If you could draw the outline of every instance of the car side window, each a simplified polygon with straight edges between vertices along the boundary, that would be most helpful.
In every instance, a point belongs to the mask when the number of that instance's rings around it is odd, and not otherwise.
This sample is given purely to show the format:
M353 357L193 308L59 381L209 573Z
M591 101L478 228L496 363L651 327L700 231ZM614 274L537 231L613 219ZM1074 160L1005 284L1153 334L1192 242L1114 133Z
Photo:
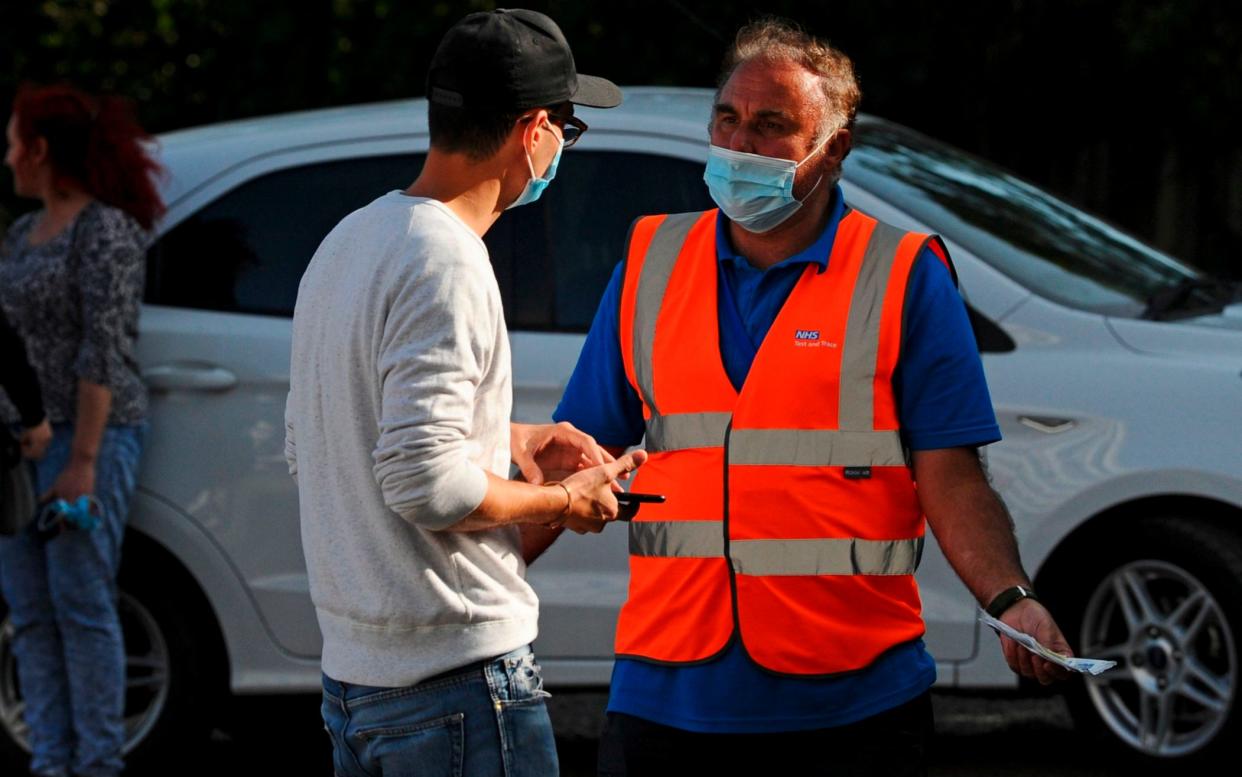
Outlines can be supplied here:
M164 235L148 252L147 303L208 310L291 316L301 276L322 239L344 216L387 191L403 188L416 178L426 155L408 154L323 162L271 172L249 181L219 197ZM714 207L702 181L702 163L642 153L573 151L561 165L555 181L537 202L505 213L485 236L511 330L586 332L612 270L622 258L630 224L640 215L702 210Z
M501 217L486 238L501 288L510 292L505 301L509 329L584 333L588 329L613 268L621 261L631 223L641 215L705 210L714 207L702 178L703 163L645 153L575 150L566 154L552 183L536 203L514 209Z
M421 154L404 154L331 161L280 170L255 178L226 193L174 227L149 250L146 301L152 304L291 317L301 276L322 239L346 215L388 191L406 187L418 173L425 156Z

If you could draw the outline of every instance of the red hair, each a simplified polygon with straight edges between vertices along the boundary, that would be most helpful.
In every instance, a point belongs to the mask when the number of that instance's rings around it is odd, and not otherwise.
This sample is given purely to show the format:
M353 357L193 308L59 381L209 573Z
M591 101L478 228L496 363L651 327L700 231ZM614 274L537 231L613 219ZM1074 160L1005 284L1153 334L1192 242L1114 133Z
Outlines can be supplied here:
M95 97L68 85L40 86L27 84L20 87L13 105L17 136L28 146L40 137L46 141L53 173L58 181L69 181L83 188L99 201L128 212L148 231L166 210L153 179L163 171L143 145L153 139L137 122L128 102L116 97Z

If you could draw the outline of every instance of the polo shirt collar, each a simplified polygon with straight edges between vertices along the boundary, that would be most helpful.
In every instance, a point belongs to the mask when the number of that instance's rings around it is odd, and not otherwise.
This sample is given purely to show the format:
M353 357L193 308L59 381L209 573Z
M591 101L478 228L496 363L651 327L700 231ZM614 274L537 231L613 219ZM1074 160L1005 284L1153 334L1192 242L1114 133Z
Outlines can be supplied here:
M839 184L834 187L830 208L830 216L822 232L815 242L802 251L788 257L767 269L807 263L818 264L821 272L826 269L839 223L846 211L843 194ZM728 236L729 219L721 212L717 217L716 248L718 261L722 263L727 262L753 269L744 257L734 251Z

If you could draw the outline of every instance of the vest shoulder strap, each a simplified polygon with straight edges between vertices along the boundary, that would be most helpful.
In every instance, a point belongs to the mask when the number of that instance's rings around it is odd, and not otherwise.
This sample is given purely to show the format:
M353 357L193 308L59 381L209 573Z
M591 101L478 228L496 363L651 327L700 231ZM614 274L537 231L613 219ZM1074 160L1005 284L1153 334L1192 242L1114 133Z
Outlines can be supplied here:
M925 249L930 250L949 271L955 286L959 284L957 272L943 238L939 235L934 233L922 233L906 230L847 206L842 217L842 222L851 217L860 217L874 221L878 230L910 236L918 236L919 242L912 255L916 257Z
M632 386L640 393L649 408L655 408L654 397L650 396L650 347L654 337L655 321L674 267L692 227L710 218L715 219L716 210L639 217L632 225L627 243L622 276L623 282L618 318L621 350L626 374Z

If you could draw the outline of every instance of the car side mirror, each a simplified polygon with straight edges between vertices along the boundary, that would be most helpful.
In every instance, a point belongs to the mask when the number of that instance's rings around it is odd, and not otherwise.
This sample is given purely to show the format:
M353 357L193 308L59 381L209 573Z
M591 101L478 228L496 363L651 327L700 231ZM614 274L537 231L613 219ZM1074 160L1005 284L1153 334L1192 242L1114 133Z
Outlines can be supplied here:
M970 323L974 333L978 348L980 353L1002 353L1016 350L1016 344L1012 337L997 324L979 312L973 305L966 305Z

